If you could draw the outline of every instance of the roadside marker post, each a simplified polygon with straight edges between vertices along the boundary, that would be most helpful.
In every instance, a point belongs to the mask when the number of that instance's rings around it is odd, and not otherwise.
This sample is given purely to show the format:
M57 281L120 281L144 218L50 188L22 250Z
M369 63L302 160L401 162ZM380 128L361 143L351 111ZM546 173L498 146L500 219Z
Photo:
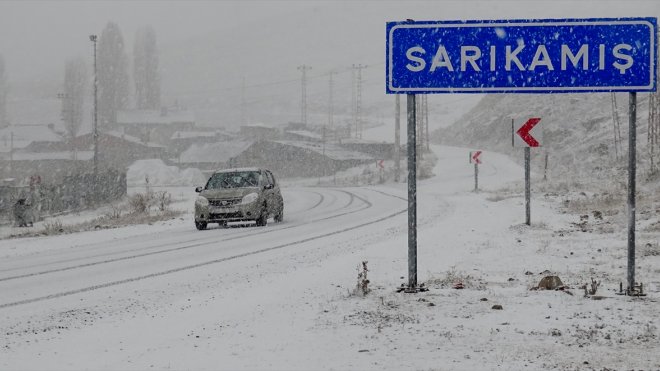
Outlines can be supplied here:
M482 153L482 151L473 151L475 152L470 152L469 159L470 159L470 163L474 163L474 192L478 192L478 165L482 163L480 157Z
M537 131L533 136L531 132L541 122L541 118L534 117L536 118L529 118L514 134L512 131L512 143L516 146L524 146L524 161L525 183L525 225L531 225L531 155L530 147L540 147L541 132L537 129Z
M629 138L628 234L628 283L627 294L634 294L635 227L636 123L636 92L655 92L657 88L657 38L658 22L656 17L622 18L435 21L399 21L386 23L386 94L408 94L408 103L409 241L409 285L406 292L417 292L416 188L415 125L414 110L415 94L452 93L565 93L626 92L630 93ZM528 147L525 158L529 158Z

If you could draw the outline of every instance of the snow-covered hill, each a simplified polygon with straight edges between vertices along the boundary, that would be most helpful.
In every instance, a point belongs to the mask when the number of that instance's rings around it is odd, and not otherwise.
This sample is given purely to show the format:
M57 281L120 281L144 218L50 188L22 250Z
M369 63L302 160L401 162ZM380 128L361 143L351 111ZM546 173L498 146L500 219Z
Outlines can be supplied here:
M433 141L446 144L469 146L486 150L508 153L521 160L523 155L522 148L511 148L511 119L520 122L532 117L540 117L543 128L543 148L532 150L532 167L538 171L543 171L545 152L549 154L549 172L555 176L573 175L598 176L608 177L619 174L627 168L628 135L628 108L629 98L627 93L616 93L622 145L617 162L614 139L612 96L609 92L597 94L501 94L487 95L470 111L448 128L435 131L432 135ZM637 156L641 177L648 171L647 138L648 110L649 95L639 93L637 97Z

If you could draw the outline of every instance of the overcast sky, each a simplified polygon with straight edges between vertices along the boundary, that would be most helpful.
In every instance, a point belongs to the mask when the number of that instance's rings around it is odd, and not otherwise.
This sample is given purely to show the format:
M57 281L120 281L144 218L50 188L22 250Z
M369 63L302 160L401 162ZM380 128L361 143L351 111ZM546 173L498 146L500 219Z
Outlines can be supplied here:
M151 25L155 28L161 44L174 43L199 36L234 28L242 24L263 24L263 32L268 32L267 24L275 19L295 21L297 17L316 17L330 19L342 28L349 27L355 32L355 43L361 42L360 36L366 29L379 28L384 43L384 21L409 18L437 20L448 19L538 18L583 17L660 16L660 0L641 1L612 0L582 1L533 1L529 0L509 1L369 1L118 1L0 1L0 53L6 57L10 80L21 79L31 74L38 74L50 64L62 65L67 57L92 53L88 35L94 33L100 34L107 21L117 21L130 47L136 28Z

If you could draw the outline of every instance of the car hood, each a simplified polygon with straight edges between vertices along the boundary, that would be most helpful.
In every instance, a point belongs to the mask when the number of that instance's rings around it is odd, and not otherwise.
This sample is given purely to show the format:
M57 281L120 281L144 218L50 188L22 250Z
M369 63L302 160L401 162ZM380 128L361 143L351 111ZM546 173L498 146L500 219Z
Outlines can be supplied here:
M208 199L220 199L241 198L250 193L258 193L258 187L253 187L251 188L237 188L217 189L203 190L200 195Z

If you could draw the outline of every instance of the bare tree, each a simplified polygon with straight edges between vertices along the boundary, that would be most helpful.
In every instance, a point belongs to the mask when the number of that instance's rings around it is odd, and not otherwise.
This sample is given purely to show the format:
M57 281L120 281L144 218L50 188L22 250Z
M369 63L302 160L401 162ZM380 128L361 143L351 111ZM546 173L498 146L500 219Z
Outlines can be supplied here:
M100 37L98 51L98 67L97 71L98 83L98 106L99 128L105 128L106 130L116 124L117 111L126 107L128 102L128 66L127 57L124 51L124 43L122 34L117 24L110 22L103 31Z
M88 76L86 66L86 61L82 58L68 59L65 65L64 88L64 96L62 100L62 116L68 136L72 139L76 137L82 123L83 115L84 98L87 91Z
M156 109L160 108L160 78L158 70L158 63L159 63L155 32L151 26L137 31L134 47L134 78L136 91L136 107L139 109Z

